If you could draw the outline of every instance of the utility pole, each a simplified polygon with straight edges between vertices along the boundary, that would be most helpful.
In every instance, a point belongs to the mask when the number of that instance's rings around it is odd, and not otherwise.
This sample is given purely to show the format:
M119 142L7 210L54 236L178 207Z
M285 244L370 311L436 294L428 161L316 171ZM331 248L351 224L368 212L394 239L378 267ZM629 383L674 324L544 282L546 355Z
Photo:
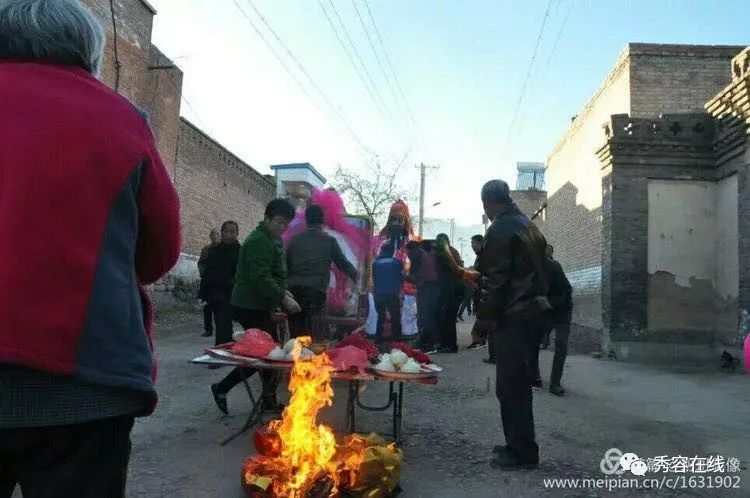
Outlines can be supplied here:
M455 227L455 220L456 219L452 218L448 221L450 221L450 235L449 237L452 243L454 243Z
M423 236L424 218L424 206L425 194L426 172L429 169L433 170L439 168L436 166L427 166L423 163L421 163L418 168L420 169L420 190L419 211L419 215L418 234L420 238Z

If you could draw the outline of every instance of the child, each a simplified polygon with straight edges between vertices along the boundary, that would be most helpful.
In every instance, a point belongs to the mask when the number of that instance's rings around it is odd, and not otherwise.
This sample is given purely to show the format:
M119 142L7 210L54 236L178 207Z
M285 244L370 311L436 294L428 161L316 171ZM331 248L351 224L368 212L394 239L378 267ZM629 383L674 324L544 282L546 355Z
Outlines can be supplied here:
M403 270L403 262L394 257L394 246L386 243L382 248L379 256L373 263L373 274L375 307L378 316L376 336L376 343L380 344L383 340L383 329L386 309L390 315L391 330L390 339L394 341L401 341L401 301L400 292L404 281Z

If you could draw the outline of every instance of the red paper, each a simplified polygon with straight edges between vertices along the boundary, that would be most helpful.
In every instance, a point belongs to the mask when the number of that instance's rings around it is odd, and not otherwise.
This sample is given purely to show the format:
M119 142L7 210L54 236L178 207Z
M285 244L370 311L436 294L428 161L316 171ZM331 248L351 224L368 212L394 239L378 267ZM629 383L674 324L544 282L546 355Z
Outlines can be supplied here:
M262 358L267 356L277 345L271 335L259 329L248 329L242 337L231 346L231 351L236 354L244 356L257 357Z
M352 345L330 349L326 352L335 370L343 372L354 369L361 373L365 373L368 363L368 354L363 350Z
M358 332L345 337L340 341L338 343L336 347L353 346L366 352L367 357L372 361L376 363L380 353L378 349L372 343L368 341L362 333Z

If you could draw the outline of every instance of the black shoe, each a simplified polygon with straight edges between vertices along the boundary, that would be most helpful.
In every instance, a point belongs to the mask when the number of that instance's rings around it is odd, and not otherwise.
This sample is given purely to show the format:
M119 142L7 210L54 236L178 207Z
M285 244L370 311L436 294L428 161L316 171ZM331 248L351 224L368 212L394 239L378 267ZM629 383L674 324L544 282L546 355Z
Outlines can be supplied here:
M493 358L486 358L482 360L484 363L491 364L496 364L496 360Z
M222 367L222 365L210 364L208 365L208 369L209 369L213 370L218 369Z
M555 395L560 396L564 396L566 392L564 388L562 386L558 385L551 385L549 389L549 392Z
M512 451L509 446L505 445L495 445L493 448L493 453L495 454L512 453Z
M228 416L228 409L227 404L226 393L220 393L218 390L218 384L212 384L210 387L214 400L219 410Z
M201 335L201 337L211 337L213 334L213 332L211 331L204 331Z
M541 379L537 379L531 382L533 383L531 384L533 388L542 388L543 386L543 382Z
M478 349L481 346L480 343L475 342L471 342L466 348L468 350Z
M489 464L494 468L507 470L528 469L533 469L538 468L538 461L529 461L523 460L511 452L505 451L507 452L496 453Z
M431 347L425 347L423 350L424 353L428 355L430 355L438 353L440 349L438 346L433 346Z

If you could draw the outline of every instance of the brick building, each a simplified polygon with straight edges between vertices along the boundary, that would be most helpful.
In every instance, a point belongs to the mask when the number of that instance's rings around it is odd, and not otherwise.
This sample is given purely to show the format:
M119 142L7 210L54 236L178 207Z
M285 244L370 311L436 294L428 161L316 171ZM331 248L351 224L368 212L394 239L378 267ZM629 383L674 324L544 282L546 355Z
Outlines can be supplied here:
M721 150L718 128L726 126L702 109L711 98L740 84L730 70L731 61L744 47L629 44L598 91L573 122L548 158L547 183L548 187L547 234L574 287L575 305L574 315L575 333L596 338L606 350L613 349L621 359L679 358L714 355L716 348L735 344L738 324L736 276L740 267L737 258L737 180L742 171L737 140L731 152ZM719 157L730 153L732 160ZM606 122L607 134L601 131Z
M112 11L109 0L81 0L98 18L106 34L105 54L100 77L106 83L147 113L162 155L173 176L176 163L183 72L151 42L151 37L155 10L146 0L116 0ZM117 35L116 56L114 39L113 11Z
M181 93L183 72L151 42L155 10L146 0L115 0L112 4L107 0L82 0L98 18L107 36L101 79L122 94L147 113L160 151L169 169L180 197L183 246L183 256L175 272L186 278L195 278L195 257L207 242L210 229L219 226L224 220L233 219L239 223L241 237L249 231L262 216L266 203L275 196L276 187L273 177L262 175L185 119L180 118Z
M536 162L519 162L517 165L517 174L516 189L511 191L511 197L521 211L529 217L537 216L533 221L546 236L546 209L547 193L545 189L544 176L546 168L544 163Z
M196 256L207 242L210 229L219 227L224 220L236 220L239 225L240 241L248 234L263 217L266 204L275 197L276 187L272 180L258 172L222 146L187 120L180 118L180 137L175 184L180 195L183 242L183 252Z

